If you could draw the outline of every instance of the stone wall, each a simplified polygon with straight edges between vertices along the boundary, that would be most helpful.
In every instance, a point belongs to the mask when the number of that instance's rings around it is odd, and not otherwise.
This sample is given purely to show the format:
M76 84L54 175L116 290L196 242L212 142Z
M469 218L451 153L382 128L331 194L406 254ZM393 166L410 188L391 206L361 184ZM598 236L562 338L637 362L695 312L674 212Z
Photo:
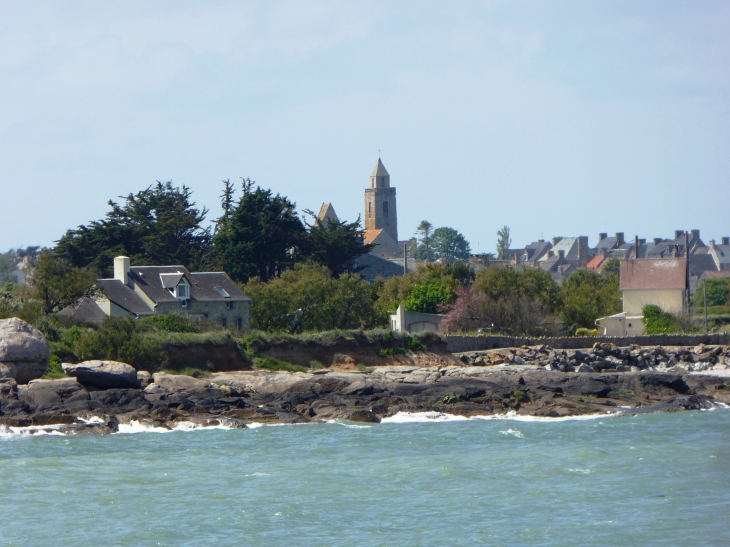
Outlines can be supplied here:
M644 346L695 346L703 343L708 344L730 345L730 334L699 334L695 335L677 334L664 334L660 335L652 335L617 337L602 336L598 337L567 337L545 338L531 338L487 335L481 336L446 336L448 352L456 353L496 348L519 347L524 345L531 346L544 344L556 349L575 349L590 348L597 342L606 342L613 343L620 347L629 346L633 344Z

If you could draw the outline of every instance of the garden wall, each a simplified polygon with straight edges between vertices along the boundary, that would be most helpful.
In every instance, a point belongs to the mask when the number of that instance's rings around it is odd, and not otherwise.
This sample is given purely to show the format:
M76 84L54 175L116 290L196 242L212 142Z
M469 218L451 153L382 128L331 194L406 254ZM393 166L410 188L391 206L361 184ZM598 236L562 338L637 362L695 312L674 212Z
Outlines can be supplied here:
M518 347L525 345L532 346L544 344L557 349L575 349L590 348L597 342L606 343L613 343L620 347L628 346L635 344L642 346L695 346L701 344L711 344L726 345L730 344L730 334L699 334L695 335L679 334L669 334L615 337L602 336L590 337L575 337L531 338L487 335L475 336L446 336L448 352L457 353L497 348Z

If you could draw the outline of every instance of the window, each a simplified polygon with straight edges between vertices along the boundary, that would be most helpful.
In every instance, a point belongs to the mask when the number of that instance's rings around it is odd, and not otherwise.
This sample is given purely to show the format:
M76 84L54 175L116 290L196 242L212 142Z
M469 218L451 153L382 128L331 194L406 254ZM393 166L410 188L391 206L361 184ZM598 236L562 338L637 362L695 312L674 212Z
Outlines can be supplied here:
M226 302L226 309L228 310L232 310L235 308L235 304L236 303L228 301L230 302Z
M368 216L371 217L372 217L372 202L368 202Z
M389 214L389 206L387 201L384 201L383 204L383 214L384 218L388 218Z
M235 319L235 323L236 329L241 330L243 327L243 319L239 317Z
M222 317L220 321L220 323L223 328L227 328L227 319L226 317Z
M230 298L230 295L223 287L219 286L215 288L223 298Z
M187 290L187 285L183 283L180 283L177 287L178 294L178 298L187 298L188 295Z

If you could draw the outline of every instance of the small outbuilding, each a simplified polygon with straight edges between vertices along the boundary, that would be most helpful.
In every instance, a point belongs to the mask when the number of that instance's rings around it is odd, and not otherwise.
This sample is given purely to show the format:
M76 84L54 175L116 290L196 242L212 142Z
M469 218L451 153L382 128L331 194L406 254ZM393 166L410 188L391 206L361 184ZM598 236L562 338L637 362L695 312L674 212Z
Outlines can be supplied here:
M402 303L395 312L389 314L391 331L396 332L412 333L429 332L438 332L441 321L446 316L439 314L433 314L410 311L406 311Z

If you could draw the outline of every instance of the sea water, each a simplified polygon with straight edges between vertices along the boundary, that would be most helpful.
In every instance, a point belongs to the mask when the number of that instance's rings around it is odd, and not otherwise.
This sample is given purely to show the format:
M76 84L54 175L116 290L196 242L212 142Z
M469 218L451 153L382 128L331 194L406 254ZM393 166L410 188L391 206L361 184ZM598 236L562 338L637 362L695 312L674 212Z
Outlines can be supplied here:
M122 433L109 436L0 434L0 545L39 546L140 545L445 546L489 545L624 546L730 545L730 410L641 415L633 417L595 417L589 420L450 419L437 415L399 416L378 425L335 423L252 428L245 430L194 430Z

